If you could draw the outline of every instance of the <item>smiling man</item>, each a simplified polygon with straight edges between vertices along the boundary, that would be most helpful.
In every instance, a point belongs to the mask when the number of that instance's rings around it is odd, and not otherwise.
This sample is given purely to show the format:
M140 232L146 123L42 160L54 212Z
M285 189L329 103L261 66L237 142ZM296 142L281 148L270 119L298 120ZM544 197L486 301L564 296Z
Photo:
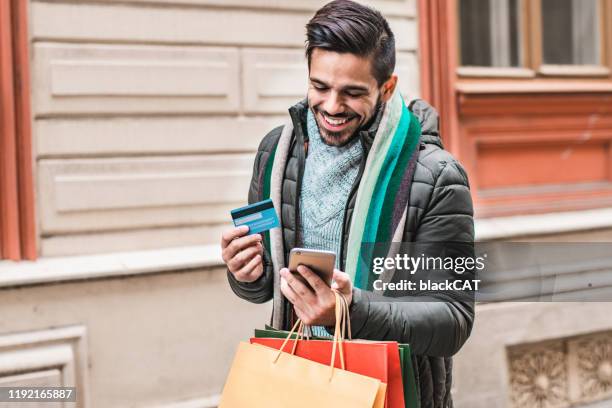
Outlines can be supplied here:
M437 113L428 105L419 99L406 106L397 88L394 36L383 16L373 9L348 0L336 0L322 7L307 24L306 56L308 61L309 83L307 98L289 109L290 120L264 137L257 152L248 198L250 204L271 197L281 218L281 228L262 235L248 235L248 227L233 228L224 233L221 242L223 258L228 267L228 280L233 291L240 297L257 304L273 299L272 325L279 329L289 329L297 317L309 325L315 334L326 335L335 322L333 291L307 267L301 266L297 270L309 284L296 279L286 268L289 251L295 247L329 250L337 254L333 286L346 296L349 305L354 338L411 343L421 407L451 407L451 358L469 337L474 317L473 301L454 292L378 292L373 289L375 279L381 277L388 282L398 282L406 276L393 270L378 276L358 262L364 245L394 242L459 242L468 244L463 251L453 247L454 255L472 256L474 236L473 211L467 176L461 165L444 149L438 133ZM451 274L450 279L463 279L458 274Z

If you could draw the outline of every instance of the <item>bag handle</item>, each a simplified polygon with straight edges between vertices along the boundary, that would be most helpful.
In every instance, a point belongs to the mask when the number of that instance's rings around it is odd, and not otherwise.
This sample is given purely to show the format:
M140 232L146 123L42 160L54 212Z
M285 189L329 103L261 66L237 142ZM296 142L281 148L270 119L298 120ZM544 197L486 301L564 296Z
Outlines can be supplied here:
M345 338L346 327L348 326L349 338L351 338L350 320L348 304L345 297L337 289L332 289L335 297L335 313L336 321L333 339L332 352L330 364L330 382L332 378L334 370L334 363L336 355L336 350L339 349L341 367L344 371L345 367L343 345ZM304 337L304 325L300 318L298 319L283 342L273 362L276 363L294 332L296 332L296 336L291 352L292 356L295 352L298 341Z
M340 294L342 301L344 309L344 316L345 322L344 320L342 328L343 332L343 339L345 335L345 330L347 327L348 331L348 339L352 341L352 333L350 319L350 315L348 302L345 295L340 292L337 292Z
M340 356L341 366L342 370L345 370L344 358L344 354L342 344L344 340L342 332L342 328L344 321L345 314L345 310L343 306L343 302L340 294L337 290L333 290L336 300L335 313L336 321L334 333L334 337L332 349L332 354L330 364L331 369L330 374L329 381L331 381L335 367L334 366L337 346L340 350Z

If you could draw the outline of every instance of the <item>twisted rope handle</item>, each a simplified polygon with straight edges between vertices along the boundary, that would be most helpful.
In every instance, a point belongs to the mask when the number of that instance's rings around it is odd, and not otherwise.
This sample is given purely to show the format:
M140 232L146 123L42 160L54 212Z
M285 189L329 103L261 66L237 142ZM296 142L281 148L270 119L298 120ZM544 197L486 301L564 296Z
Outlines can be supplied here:
M352 338L350 323L349 308L348 303L344 295L335 289L332 289L335 297L335 327L333 339L332 352L330 364L330 373L329 382L333 378L334 368L334 364L336 356L336 351L339 350L341 366L342 370L345 370L343 343L345 339L346 330L348 326L349 339ZM290 354L294 355L298 341L304 337L304 330L305 326L302 321L298 319L283 342L273 362L276 363L297 327L296 337Z

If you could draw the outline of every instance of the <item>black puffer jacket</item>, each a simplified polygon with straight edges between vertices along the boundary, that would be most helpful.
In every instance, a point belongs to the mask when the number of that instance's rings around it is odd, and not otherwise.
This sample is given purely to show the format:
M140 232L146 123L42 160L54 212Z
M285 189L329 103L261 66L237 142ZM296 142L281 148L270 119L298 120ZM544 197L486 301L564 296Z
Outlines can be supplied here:
M419 399L423 408L452 408L451 385L452 356L460 349L469 336L473 324L474 314L473 302L446 292L422 292L415 296L390 299L398 293L384 293L384 296L355 288L350 312L354 338L377 340L391 340L411 344L419 391ZM416 100L408 107L420 120L422 131L419 156L410 192L409 206L404 234L404 241L423 242L462 242L474 244L473 208L467 175L462 167L451 154L444 150L438 131L438 116L436 111L424 101ZM294 126L294 133L282 188L282 221L285 255L296 245L298 198L305 160L304 142L308 139L305 128L306 100L289 109ZM264 253L265 273L253 283L239 283L228 271L228 280L233 291L242 298L258 304L268 301L273 297L273 272L269 256ZM249 192L249 204L262 199L260 181L261 166L279 139L282 126L272 130L261 142L255 159L253 176ZM347 201L341 257L341 264L344 270L348 232L356 197L355 191L361 176L362 165L353 190ZM367 156L380 121L380 112L369 129L360 132L359 136ZM284 298L285 306L284 329L290 328L292 313L290 304ZM464 256L473 256L473 248L465 250Z

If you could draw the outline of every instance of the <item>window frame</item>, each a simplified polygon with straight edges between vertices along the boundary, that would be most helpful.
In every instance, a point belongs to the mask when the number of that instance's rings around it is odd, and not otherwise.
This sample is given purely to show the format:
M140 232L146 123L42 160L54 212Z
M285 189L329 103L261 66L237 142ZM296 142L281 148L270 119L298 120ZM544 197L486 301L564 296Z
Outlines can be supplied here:
M547 78L581 78L608 79L612 78L612 0L598 0L599 14L599 28L600 42L599 47L600 65L559 65L543 64L542 21L542 0L518 0L520 13L519 24L520 59L523 66L514 67L461 66L461 38L460 21L457 21L456 37L457 41L458 64L456 72L459 77L474 78L511 78L524 79ZM456 14L458 20L460 15L459 10L461 0L458 0Z

